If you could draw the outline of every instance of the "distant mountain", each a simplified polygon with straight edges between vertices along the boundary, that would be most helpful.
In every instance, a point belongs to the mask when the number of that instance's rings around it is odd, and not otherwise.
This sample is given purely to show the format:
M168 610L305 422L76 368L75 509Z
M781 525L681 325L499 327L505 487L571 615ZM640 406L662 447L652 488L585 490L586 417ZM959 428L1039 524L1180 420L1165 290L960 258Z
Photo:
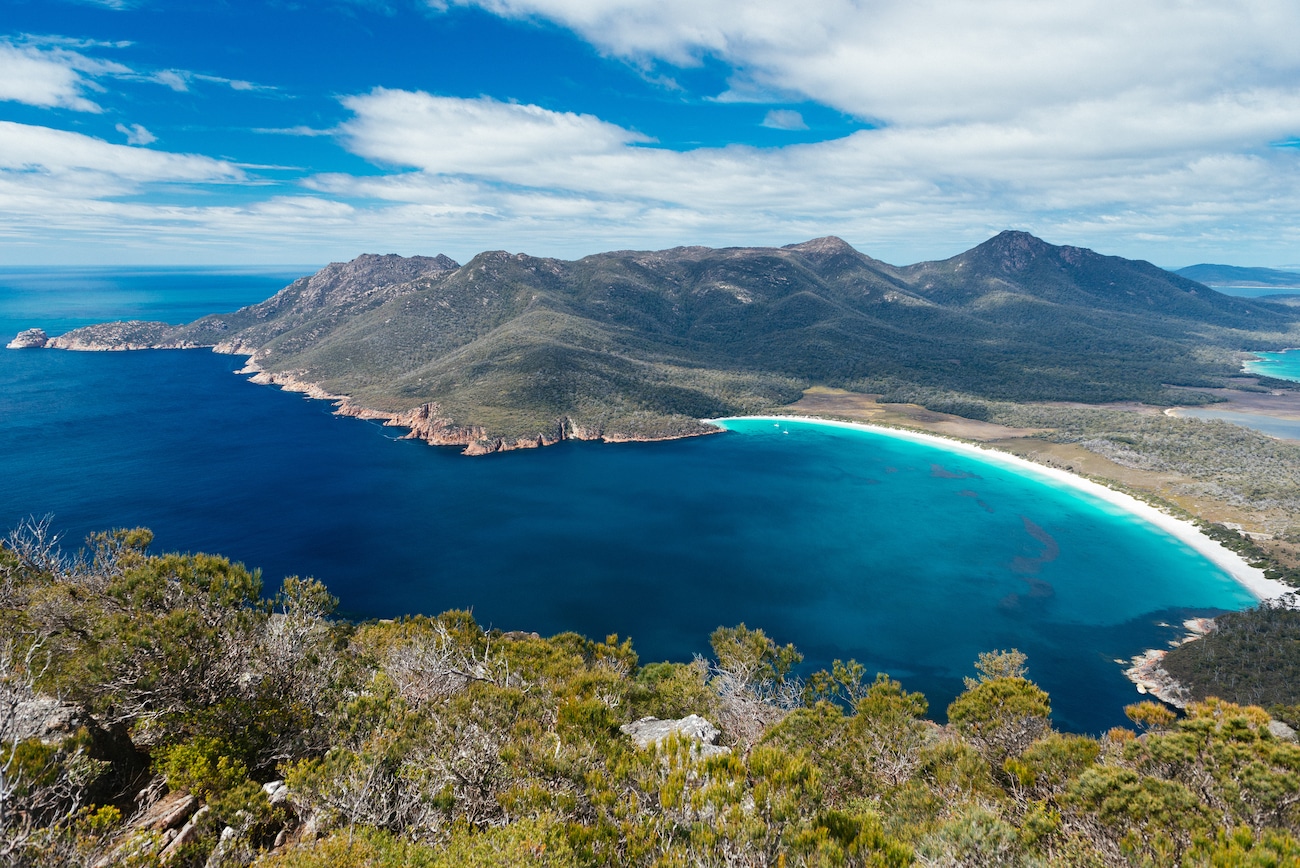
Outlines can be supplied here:
M1211 286L1258 287L1300 288L1300 271L1253 267L1244 267L1210 264L1200 264L1177 269L1174 273L1186 278Z
M1276 304L1227 296L1153 265L1046 243L1024 232L1006 232L952 259L898 267L865 256L837 237L778 248L678 248L661 251L616 251L568 261L491 251L462 266L445 257L362 256L295 282L264 303L178 327L145 323L116 323L76 330L49 343L64 348L203 346L250 355L266 379L347 399L346 412L389 416L432 442L463 443L476 452L578 437L631 438L672 436L703 431L699 418L755 411L790 402L813 383L878 391L902 384L937 387L1008 400L1159 400L1165 384L1212 385L1237 371L1229 351L1295 345L1298 313Z

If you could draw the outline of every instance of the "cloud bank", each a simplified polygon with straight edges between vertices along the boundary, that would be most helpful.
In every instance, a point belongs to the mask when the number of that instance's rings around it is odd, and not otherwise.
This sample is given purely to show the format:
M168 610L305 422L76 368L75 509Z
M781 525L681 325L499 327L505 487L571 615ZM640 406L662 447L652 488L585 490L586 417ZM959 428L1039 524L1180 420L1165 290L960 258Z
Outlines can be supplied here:
M139 122L116 124L128 147L69 132L8 123L0 135L0 233L15 239L35 237L23 221L54 220L70 238L117 237L111 220L135 221L141 238L166 247L182 237L262 256L279 245L281 260L317 256L316 250L443 252L462 258L488 246L570 257L609 248L683 244L786 243L832 232L896 263L952 254L1006 227L1026 228L1052 240L1178 264L1209 259L1277 264L1300 261L1300 147L1300 5L1280 0L1026 3L1021 0L810 0L797 6L778 0L442 0L431 7L473 6L494 15L564 27L603 53L639 68L649 82L707 62L729 70L727 84L707 99L760 102L750 127L807 132L804 114L782 106L816 104L850 115L869 127L838 138L786 145L667 148L646 132L587 113L511 101L509 93L463 98L371 81L337 97L347 117L335 126L302 116L249 130L293 140L331 140L371 170L312 170L287 179L221 158L148 149L157 138ZM133 75L185 95L194 81L221 83L240 93L256 88L245 81L169 69L139 74L72 46L0 42L0 99L55 110L102 113L95 96L110 78ZM239 185L242 195L212 203L203 192L219 185ZM277 162L299 166L297 154Z

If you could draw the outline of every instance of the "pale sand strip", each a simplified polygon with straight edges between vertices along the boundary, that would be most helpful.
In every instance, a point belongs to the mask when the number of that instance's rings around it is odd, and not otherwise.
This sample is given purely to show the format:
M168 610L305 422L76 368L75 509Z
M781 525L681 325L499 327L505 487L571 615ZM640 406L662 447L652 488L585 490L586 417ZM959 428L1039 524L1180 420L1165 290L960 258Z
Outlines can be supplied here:
M969 454L987 462L1002 464L1020 472L1082 491L1139 517L1184 543L1224 570L1258 600L1274 599L1293 593L1294 589L1279 581L1266 578L1262 570L1251 566L1240 556L1204 534L1192 523L1172 516L1130 495L1061 469L1044 466L1014 455L971 443L915 431L868 424L801 416L773 416L732 417L702 420L711 423L749 420L777 422L794 421L868 431L915 442L929 444L948 451Z

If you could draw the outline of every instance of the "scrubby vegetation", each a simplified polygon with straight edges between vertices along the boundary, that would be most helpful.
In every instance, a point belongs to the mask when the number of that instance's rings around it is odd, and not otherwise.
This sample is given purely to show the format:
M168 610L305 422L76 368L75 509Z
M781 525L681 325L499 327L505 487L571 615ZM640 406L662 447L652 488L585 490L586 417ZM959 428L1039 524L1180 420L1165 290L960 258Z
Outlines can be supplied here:
M1284 865L1300 859L1300 746L1273 735L1265 711L1212 699L1191 706L1185 719L1149 701L1128 709L1136 727L1093 738L1054 731L1049 696L1029 680L1025 657L1013 651L982 654L965 690L947 709L945 726L928 720L926 699L884 674L871 678L852 660L797 680L798 651L743 625L714 631L712 660L642 664L629 640L484 632L465 611L357 625L332 618L333 598L315 581L290 578L267 600L258 574L211 554L150 554L147 530L98 533L75 558L62 555L45 522L12 533L0 555L0 863L14 865L256 865L280 868L502 865ZM647 716L673 720L693 713L721 727L720 745L681 731L640 746L620 728Z

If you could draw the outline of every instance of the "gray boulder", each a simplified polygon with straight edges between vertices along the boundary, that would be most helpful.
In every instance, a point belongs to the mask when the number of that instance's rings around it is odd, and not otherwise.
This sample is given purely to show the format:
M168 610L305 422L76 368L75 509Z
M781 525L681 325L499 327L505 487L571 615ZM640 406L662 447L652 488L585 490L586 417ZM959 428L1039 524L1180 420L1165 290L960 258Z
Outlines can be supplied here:
M644 749L658 745L670 735L675 733L682 737L696 742L693 750L698 756L703 757L729 753L731 748L715 744L721 731L701 716L693 714L681 719L662 720L652 717L646 717L632 723L621 726L620 730L631 737L634 743L640 748Z
M1268 725L1269 732L1276 738L1292 742L1298 741L1297 731L1284 722L1276 720L1271 720Z

